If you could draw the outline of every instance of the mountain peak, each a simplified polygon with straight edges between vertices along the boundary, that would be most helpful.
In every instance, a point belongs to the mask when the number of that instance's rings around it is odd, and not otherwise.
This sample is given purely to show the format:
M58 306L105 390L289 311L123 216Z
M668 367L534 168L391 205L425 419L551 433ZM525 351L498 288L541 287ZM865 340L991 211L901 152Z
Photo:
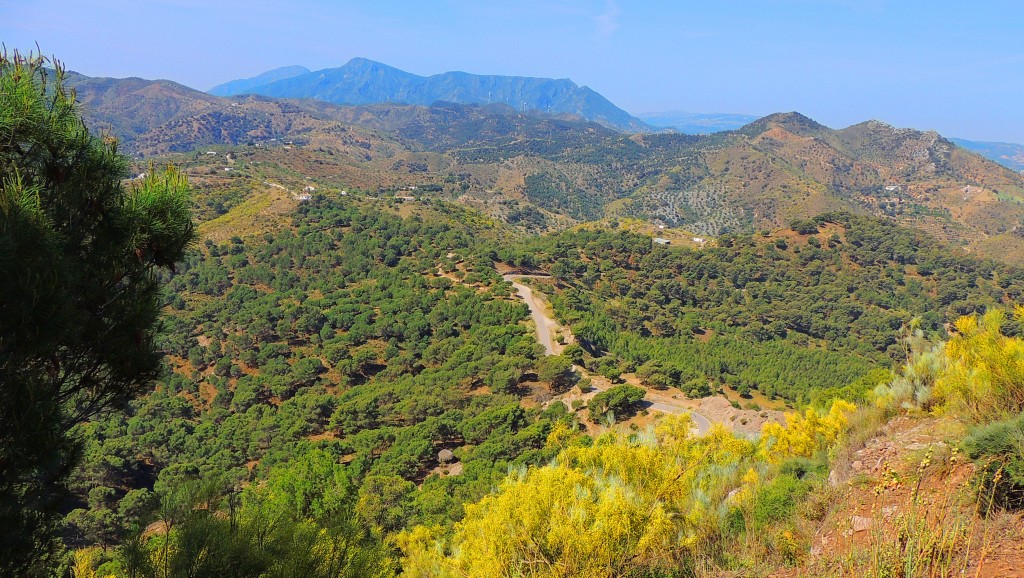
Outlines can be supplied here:
M831 129L798 112L786 112L774 113L754 121L740 129L740 132L749 136L757 136L774 127L779 127L791 133L803 136L818 136L824 132L830 131Z
M347 70L385 71L391 71L400 72L403 74L410 74L383 63L362 57L353 57L346 63L340 67L340 69Z
M810 129L816 131L828 128L805 115L798 112L793 111L791 112L783 112L771 114L761 119L767 123L779 125L788 128L797 128L803 130Z
M876 119L870 119L864 123L868 128L877 129L894 129L894 126L886 122Z
M899 128L882 120L872 119L851 126L843 130L858 130L871 133L877 133L881 134L894 133L892 134L911 132L920 132L913 129L903 128Z

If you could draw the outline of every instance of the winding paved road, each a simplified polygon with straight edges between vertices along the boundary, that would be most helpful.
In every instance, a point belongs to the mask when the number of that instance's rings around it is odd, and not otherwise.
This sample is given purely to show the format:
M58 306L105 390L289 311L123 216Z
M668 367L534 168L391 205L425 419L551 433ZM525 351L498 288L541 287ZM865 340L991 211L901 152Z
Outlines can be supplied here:
M545 349L548 355L556 355L552 335L561 330L561 325L545 313L543 308L534 295L532 289L515 280L525 278L546 278L541 275L519 275L505 274L502 278L511 283L528 307L537 330L537 337L539 342ZM697 435L703 435L710 431L711 421L706 417L689 408L673 405L665 401L654 401L649 391L643 402L647 409L672 414L679 414L688 413L693 421ZM585 377L590 376L582 367L574 366L575 370ZM601 388L594 379L593 386L597 391L603 391L608 388Z
M697 435L704 435L710 431L712 423L707 417L688 408L682 408L659 402L653 402L645 399L644 404L650 404L647 409L669 413L677 414L688 413L693 421Z

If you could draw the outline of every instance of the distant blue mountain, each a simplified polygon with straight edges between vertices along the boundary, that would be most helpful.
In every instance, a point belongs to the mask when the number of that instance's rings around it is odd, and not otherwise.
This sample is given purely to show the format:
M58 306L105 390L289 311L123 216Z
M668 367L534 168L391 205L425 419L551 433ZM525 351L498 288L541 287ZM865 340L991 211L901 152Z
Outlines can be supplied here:
M641 113L638 118L650 125L661 128L670 128L686 134L707 134L738 129L758 119L756 116L741 114L719 113L692 113L677 111Z
M265 72L255 77L231 81L211 88L207 93L217 96L230 96L238 94L242 94L251 93L254 88L268 84L277 81L309 73L309 69L302 66L294 65L279 68Z
M553 114L573 114L617 130L633 132L650 132L653 128L624 111L590 88L578 86L570 80L471 74L463 72L448 72L427 77L420 76L363 58L354 58L342 67L298 74L257 83L253 81L277 71L272 71L254 79L230 82L212 89L210 93L225 96L244 94L257 94L271 97L314 99L339 104L362 105L389 102L428 106L438 101L466 104L504 103L517 110L537 110Z
M960 146L983 156L1008 168L1018 171L1024 171L1024 145L1012 143L972 141L963 139L952 138L951 141Z

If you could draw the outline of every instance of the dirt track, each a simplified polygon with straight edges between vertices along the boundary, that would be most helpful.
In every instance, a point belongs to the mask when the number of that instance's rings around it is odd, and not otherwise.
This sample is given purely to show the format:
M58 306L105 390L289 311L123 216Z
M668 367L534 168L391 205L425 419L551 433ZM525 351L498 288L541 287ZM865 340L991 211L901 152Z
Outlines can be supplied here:
M546 314L541 305L535 298L530 288L513 280L520 278L540 277L539 276L517 275L503 275L503 279L511 283L530 310L531 317L536 326L538 340L545 349L548 355L556 355L552 334L561 328L560 324Z
M556 349L553 335L561 332L564 328L546 313L543 306L537 299L530 288L515 280L523 278L544 278L538 275L503 275L503 279L511 283L528 307L537 330L537 337L540 344L545 348L547 355L555 355L559 353ZM652 394L649 390L643 402L648 409L664 413L679 414L688 413L692 417L697 434L702 435L708 432L711 427L711 421L706 417L694 411L690 408L674 404L668 399L660 398L656 400L652 399ZM595 379L583 368L575 366L575 370L585 377L592 378L593 387L599 391L603 391L611 385L605 384L599 379Z

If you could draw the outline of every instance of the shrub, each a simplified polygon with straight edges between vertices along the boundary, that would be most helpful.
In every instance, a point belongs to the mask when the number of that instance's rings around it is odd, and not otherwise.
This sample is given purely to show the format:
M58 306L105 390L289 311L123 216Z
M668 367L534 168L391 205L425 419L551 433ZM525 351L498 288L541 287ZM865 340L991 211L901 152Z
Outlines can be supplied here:
M975 316L961 317L955 324L958 334L946 344L945 351L948 366L936 381L934 395L949 408L967 416L978 423L1011 417L1024 409L1024 340L1003 335L1000 329L1007 318L1001 310L991 310L980 318ZM1016 314L1018 319L1024 317L1024 308L1018 307Z
M553 390L564 390L571 387L579 377L573 370L572 365L572 360L565 356L560 355L542 357L537 364L537 370L539 379L550 383Z
M817 223L811 220L798 220L792 222L790 226L793 230L802 235L817 234L819 231Z
M979 498L979 507L984 511L994 508L1017 510L1024 508L1024 412L1014 418L974 428L963 443L967 455L976 461L979 467L975 477Z
M797 505L802 498L808 493L808 485L791 474L782 474L761 488L756 495L753 510L754 530L762 530L774 524L787 520L795 514Z
M820 474L827 469L825 464L819 461L814 461L804 457L795 457L784 462L780 465L779 472L783 475L789 475L801 480L805 479L809 475Z
M818 451L831 446L846 432L850 415L856 407L852 404L841 400L836 400L827 413L821 414L812 408L808 408L804 413L786 413L787 426L783 427L779 424L769 423L762 428L762 436L759 446L759 452L768 462L778 463L792 457L802 457L809 458L815 455Z

